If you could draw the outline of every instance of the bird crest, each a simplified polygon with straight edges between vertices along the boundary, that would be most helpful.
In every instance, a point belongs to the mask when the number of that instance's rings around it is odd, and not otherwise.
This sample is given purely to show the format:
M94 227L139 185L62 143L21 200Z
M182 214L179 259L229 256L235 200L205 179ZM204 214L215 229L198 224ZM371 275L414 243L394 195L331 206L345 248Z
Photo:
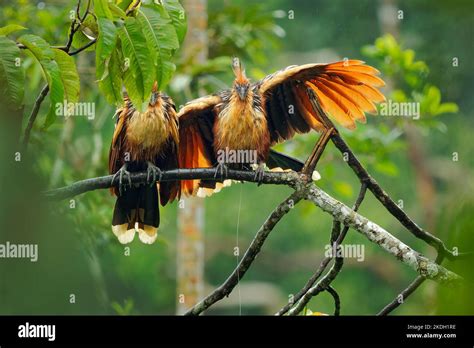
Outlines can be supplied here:
M232 61L232 68L236 78L235 82L239 84L245 84L249 82L245 74L245 70L243 69L240 61L238 57L234 57Z

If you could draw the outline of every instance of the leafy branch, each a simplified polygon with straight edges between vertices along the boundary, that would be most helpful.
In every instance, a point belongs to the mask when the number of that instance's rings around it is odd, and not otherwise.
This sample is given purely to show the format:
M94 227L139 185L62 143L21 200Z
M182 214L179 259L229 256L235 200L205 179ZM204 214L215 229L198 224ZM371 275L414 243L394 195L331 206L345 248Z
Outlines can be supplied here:
M170 0L145 4L138 0L128 1L89 0L81 7L82 1L78 0L69 29L67 41L64 46L53 46L37 35L27 34L20 36L15 42L6 36L27 29L18 25L9 25L0 29L0 66L5 67L0 69L0 95L5 96L5 104L16 111L23 107L25 75L23 65L19 64L22 50L27 56L33 57L40 65L47 83L41 90L33 106L27 122L22 141L23 151L27 148L33 127L45 98L49 94L50 106L43 126L44 130L57 120L57 105L69 105L78 101L80 83L75 61L72 57L96 45L96 75L99 88L102 93L111 104L117 105L122 102L122 88L125 87L129 97L139 110L149 98L155 81L161 91L165 88L175 70L172 57L183 41L186 30L186 19L184 11L178 0Z
M91 2L91 0L88 1L86 10L82 17L80 14L80 10L81 0L79 0L76 7L76 14L70 26L68 40L65 46L57 48L62 50L70 56L74 55L81 52L91 46L96 42L96 38L89 43L75 51L71 52L70 51L74 38L74 36L89 13ZM34 104L32 110L28 119L28 123L24 133L22 144L23 151L26 151L30 139L30 135L42 103L50 90L50 86L49 82L43 87ZM27 49L28 45L21 44L19 47L23 49ZM77 81L77 86L79 86L79 78L76 71ZM78 89L76 97L80 94Z

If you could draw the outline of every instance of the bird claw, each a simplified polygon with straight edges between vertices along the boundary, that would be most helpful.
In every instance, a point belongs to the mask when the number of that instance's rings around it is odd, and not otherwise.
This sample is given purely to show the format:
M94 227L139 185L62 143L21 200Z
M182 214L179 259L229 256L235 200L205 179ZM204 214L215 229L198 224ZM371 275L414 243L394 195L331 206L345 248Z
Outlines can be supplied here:
M224 171L225 173L226 178L228 174L228 168L223 162L219 162L217 166L215 172L214 177L215 179L220 171L220 175L221 179L224 179Z
M117 176L119 177L119 194L122 195L122 194L126 189L126 185L123 181L123 176L127 177L128 183L128 184L131 188L132 184L130 173L126 169L127 167L125 163L114 175L112 179L112 184L113 184Z
M161 181L162 177L162 173L161 169L160 169L152 163L150 162L148 162L147 171L147 183L151 186L153 186L157 181L157 175L158 177L158 181ZM152 178L154 180L149 180Z
M264 165L260 164L255 170L255 173L254 180L256 180L258 186L260 186L262 183L265 172L265 170Z

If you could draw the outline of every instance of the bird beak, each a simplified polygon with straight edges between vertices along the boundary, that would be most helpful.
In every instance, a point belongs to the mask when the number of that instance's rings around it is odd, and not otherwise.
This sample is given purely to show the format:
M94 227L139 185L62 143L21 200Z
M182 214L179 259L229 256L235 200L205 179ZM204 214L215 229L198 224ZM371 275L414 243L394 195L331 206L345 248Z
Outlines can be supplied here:
M242 86L238 86L237 88L237 92L239 96L240 99L243 100L246 98L247 90L248 89Z

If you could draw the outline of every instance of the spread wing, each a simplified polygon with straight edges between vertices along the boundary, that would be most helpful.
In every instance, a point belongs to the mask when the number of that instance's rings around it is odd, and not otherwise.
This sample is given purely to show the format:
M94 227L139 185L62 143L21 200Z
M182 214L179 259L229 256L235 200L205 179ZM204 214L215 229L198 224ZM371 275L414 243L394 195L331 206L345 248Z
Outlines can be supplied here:
M191 101L182 108L178 114L179 126L179 137L180 141L179 150L179 168L206 168L211 167L216 164L216 160L213 147L214 137L213 132L213 128L216 115L214 110L216 106L222 102L222 97L219 95L211 95ZM196 194L198 188L201 180L186 180L181 182L181 191L188 195Z
M268 121L272 144L291 138L296 133L305 133L312 129L320 130L324 129L322 121L312 104L315 95L319 104L326 113L340 124L349 129L355 129L355 121L366 123L365 112L376 114L377 110L374 104L385 100L385 96L376 88L384 85L384 81L378 77L379 71L359 60L346 60L328 64L309 64L298 66L291 66L266 77L257 83L260 92L264 97L266 114Z

